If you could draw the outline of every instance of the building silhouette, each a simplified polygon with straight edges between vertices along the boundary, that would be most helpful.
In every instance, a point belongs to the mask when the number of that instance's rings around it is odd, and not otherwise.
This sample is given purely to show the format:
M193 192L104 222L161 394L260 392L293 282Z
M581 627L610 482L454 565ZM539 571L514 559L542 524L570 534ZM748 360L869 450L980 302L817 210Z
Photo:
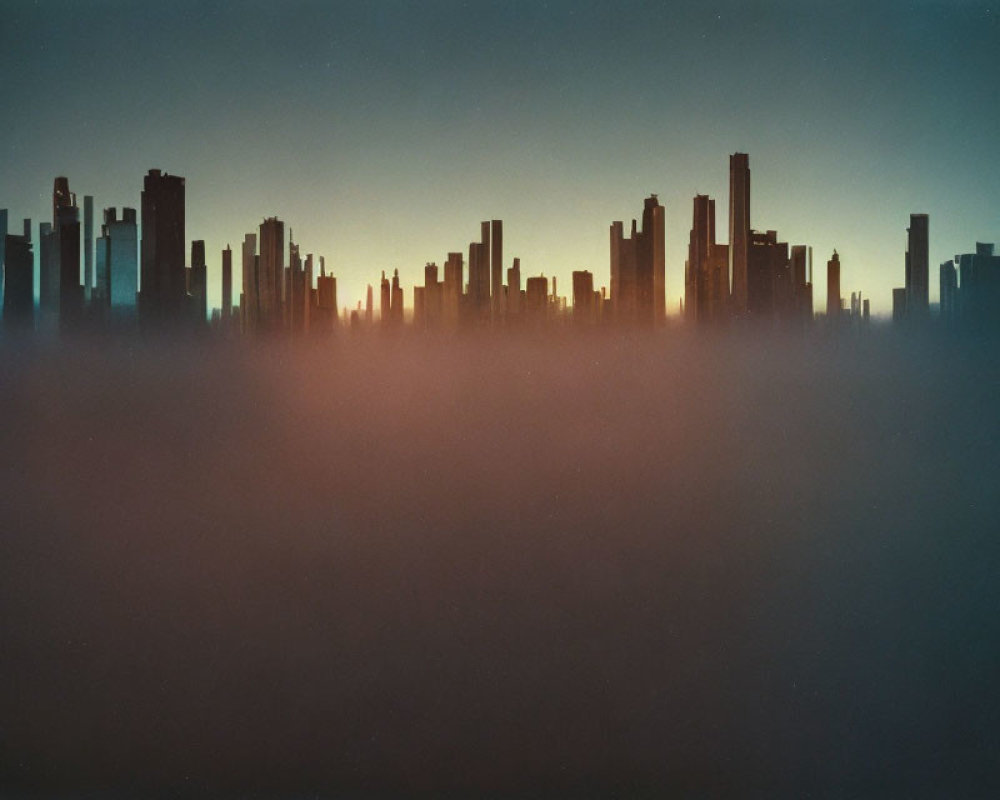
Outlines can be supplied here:
M115 208L104 209L104 222L101 229L102 234L97 243L98 284L95 294L110 314L109 320L116 325L125 326L133 324L137 320L138 302L138 236L136 210L132 208L122 208L120 219Z
M201 326L207 323L207 270L204 240L194 240L191 244L191 254L190 269L188 277L188 300L192 318L195 324Z
M5 233L2 248L4 263L3 328L8 332L30 333L34 328L34 258L30 236L26 235L19 236ZM6 214L2 224L6 230Z
M68 178L59 177L54 180L53 201L54 216L53 229L58 249L54 256L58 264L59 285L58 294L58 315L60 332L71 332L77 329L82 322L84 306L84 293L80 275L81 261L81 229L76 195L69 190Z
M548 286L548 279L543 276L528 278L526 282L524 317L527 323L534 326L540 325L546 321L549 309Z
M788 243L779 242L777 232L770 230L765 232L751 231L747 253L746 266L747 285L746 315L756 321L771 322L788 313L791 281Z
M284 223L275 217L268 217L259 225L259 256L256 277L257 316L256 329L261 332L272 333L280 332L285 326L283 301L284 269Z
M841 279L839 255L835 249L832 256L827 263L827 298L826 313L828 320L835 320L840 316L841 308Z
M320 257L320 274L317 279L315 317L315 331L320 332L329 332L335 330L338 323L337 284L335 276L326 274L324 257Z
M240 315L243 334L253 334L257 332L257 323L259 312L259 300L257 292L258 278L258 258L256 254L256 234L246 233L241 248L242 292L240 302Z
M93 197L85 194L84 202L84 302L89 303L94 283L94 231L93 208Z
M625 237L623 222L613 222L610 227L610 251L611 295L613 315L617 323L650 325L661 321L665 312L665 242L664 209L654 194L644 201L642 230L638 230L637 223L633 218L629 236Z
M8 213L7 209L0 209L0 303L2 303L5 283L5 259L6 237L8 233Z
M572 276L573 306L573 319L574 323L585 325L594 325L600 320L601 304L600 293L594 290L593 274L588 271L573 271Z
M222 318L224 322L228 322L232 315L233 286L232 281L232 250L229 244L221 253L222 265Z
M685 298L684 302L685 316L689 321L702 323L723 321L729 314L729 245L716 243L715 201L705 195L697 195L693 202L693 218L689 241L688 258L685 264Z
M813 316L812 252L812 248L803 245L794 245L791 249L791 263L792 297L793 309L792 313L795 319L805 324L811 323Z
M971 331L996 331L1000 326L1000 256L996 255L995 245L986 243L976 243L975 252L957 255L958 273L957 308L959 320L965 329Z
M915 320L926 320L929 316L929 219L927 214L911 214L909 227L907 231L907 247L905 259L906 316Z
M490 277L491 315L493 323L498 324L501 320L505 310L503 303L503 225L502 220L492 220L490 224Z
M956 322L960 314L958 288L958 273L954 260L949 260L940 264L939 269L939 293L940 299L939 306L941 319L946 323Z
M149 328L186 319L187 301L185 261L185 178L173 176L151 168L145 177L141 200L141 222L142 226L139 306L140 322Z
M749 156L743 153L735 153L730 158L729 233L729 273L732 281L731 296L731 312L739 316L749 313L750 307L749 269L750 231L750 181Z

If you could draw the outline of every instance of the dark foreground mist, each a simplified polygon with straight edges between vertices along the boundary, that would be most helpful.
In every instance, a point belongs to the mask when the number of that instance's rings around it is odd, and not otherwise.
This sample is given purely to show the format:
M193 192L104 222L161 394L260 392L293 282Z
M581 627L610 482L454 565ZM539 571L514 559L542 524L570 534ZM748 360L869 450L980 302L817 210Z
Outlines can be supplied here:
M1000 788L1000 533L1000 367L985 347L904 342L876 332L870 338L802 342L654 339L560 341L354 342L342 347L67 346L63 349L0 345L0 787L12 796L618 796L671 795L993 797Z

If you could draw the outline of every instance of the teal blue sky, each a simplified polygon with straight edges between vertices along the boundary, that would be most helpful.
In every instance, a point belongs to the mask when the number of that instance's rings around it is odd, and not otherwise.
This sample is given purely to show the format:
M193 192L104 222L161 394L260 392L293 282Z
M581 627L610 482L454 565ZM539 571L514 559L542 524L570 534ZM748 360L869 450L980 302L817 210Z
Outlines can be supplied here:
M406 287L421 279L423 264L467 247L483 218L505 221L505 261L519 255L523 273L555 275L567 289L572 269L591 269L599 286L608 283L608 225L640 214L643 197L656 191L667 209L667 308L678 308L694 194L716 197L719 232L726 231L729 153L749 152L752 172L752 225L777 230L783 241L814 246L816 308L825 305L825 261L835 247L842 254L842 291L861 290L881 315L890 311L891 287L902 284L905 232L910 212L930 213L932 301L936 298L937 264L979 241L1000 241L1000 100L1000 8L989 2L814 3L810 2L622 3L514 2L221 3L29 2L0 2L0 72L4 77L4 111L0 125L0 202L12 218L48 219L53 176L65 174L74 192L95 195L95 207L138 206L143 174L152 166L187 177L187 237L208 243L212 304L219 304L219 251L274 214L287 222L305 251L324 256L339 281L340 305L354 305L383 270L398 268Z

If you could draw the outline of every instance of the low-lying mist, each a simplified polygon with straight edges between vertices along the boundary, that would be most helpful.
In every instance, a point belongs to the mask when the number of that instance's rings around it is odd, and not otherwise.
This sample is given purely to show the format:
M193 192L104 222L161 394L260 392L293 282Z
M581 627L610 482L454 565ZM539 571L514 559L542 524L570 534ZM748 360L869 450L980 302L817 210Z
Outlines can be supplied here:
M1000 788L1000 580L1000 357L983 343L910 340L878 329L863 337L585 336L436 339L345 337L331 344L0 343L0 786L14 796L647 796L994 796Z

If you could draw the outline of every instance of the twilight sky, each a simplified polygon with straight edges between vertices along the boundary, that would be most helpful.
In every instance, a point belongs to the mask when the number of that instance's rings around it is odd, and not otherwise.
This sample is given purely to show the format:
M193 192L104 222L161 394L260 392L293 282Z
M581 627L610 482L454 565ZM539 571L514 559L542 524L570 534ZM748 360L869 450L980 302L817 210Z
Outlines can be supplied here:
M902 285L905 231L911 211L931 214L931 300L937 297L937 263L984 241L1000 241L1000 160L995 157L1000 108L1000 5L980 1L855 3L770 2L658 3L508 2L224 3L28 2L0 0L0 58L5 110L0 126L0 208L10 208L11 227L50 218L52 178L65 173L77 195L94 194L96 207L138 206L143 174L152 166L187 178L187 238L207 240L211 306L220 304L220 250L274 214L291 226L304 251L324 255L338 280L339 304L353 306L383 269L399 268L409 306L424 263L466 248L483 218L505 220L505 266L520 255L523 275L556 275L565 294L572 269L591 269L599 286L608 284L608 225L640 215L643 197L655 191L666 207L668 310L675 311L681 294L693 195L706 192L716 198L720 233L726 230L729 153L750 153L753 228L777 229L783 241L814 246L815 306L825 306L825 262L835 246L842 255L842 293L860 290L872 299L873 314L889 312L892 286Z

